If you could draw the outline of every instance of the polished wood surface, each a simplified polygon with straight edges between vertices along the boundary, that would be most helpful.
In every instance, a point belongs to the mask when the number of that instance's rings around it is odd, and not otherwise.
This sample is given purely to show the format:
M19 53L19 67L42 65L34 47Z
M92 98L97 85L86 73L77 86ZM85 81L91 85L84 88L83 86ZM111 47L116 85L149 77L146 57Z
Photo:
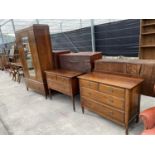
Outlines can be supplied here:
M53 50L53 55L54 65L54 69L60 69L60 63L59 56L62 54L66 54L72 52L68 50Z
M80 81L80 87L81 107L84 114L84 108L87 108L92 111L97 113L106 118L125 127L125 133L128 134L128 124L134 120L138 121L139 116L140 102L140 95L141 85L143 81L143 79L137 78L126 77L118 75L107 74L103 73L93 72L78 77Z
M54 69L56 70L46 71L45 71L47 75L59 75L63 77L73 78L83 73L80 72L67 70L61 69Z
M75 112L75 105L74 96L79 93L79 85L77 77L78 76L82 74L81 72L70 71L66 70L58 69L57 70L45 71L46 75L47 83L50 94L51 96L51 90L54 90L62 93L71 97L73 105L73 109Z
M46 79L44 71L53 69L54 65L53 63L52 50L51 40L49 31L49 27L50 26L46 25L35 24L32 26L16 32L16 43L19 51L20 57L24 72L26 85L27 89L31 88L38 92L47 96L48 92ZM34 68L34 76L30 75L30 73L32 74L29 70L27 62L25 57L25 53L23 45L23 38L28 38L29 49L30 49L29 53L27 53L32 55L32 64Z
M87 72L91 72L94 68L94 62L97 60L102 58L102 53L100 52L81 52L75 53L71 52L73 53L61 54L59 57L60 64L60 68L68 70L72 70L81 72L85 73Z
M142 81L143 83L143 79L137 78L127 77L116 75L103 73L93 72L91 73L85 74L79 77L81 79L83 79L91 81L98 82L104 84L112 85L117 87L120 88L124 88L131 89L135 87L136 85L141 83Z
M155 96L155 94L153 90L154 89L155 79L155 60L141 59L101 59L103 60L99 60L95 61L95 67L94 71L96 72L112 74L116 74L131 77L136 77L144 79L144 81L142 85L142 89L141 93L144 95L151 96Z

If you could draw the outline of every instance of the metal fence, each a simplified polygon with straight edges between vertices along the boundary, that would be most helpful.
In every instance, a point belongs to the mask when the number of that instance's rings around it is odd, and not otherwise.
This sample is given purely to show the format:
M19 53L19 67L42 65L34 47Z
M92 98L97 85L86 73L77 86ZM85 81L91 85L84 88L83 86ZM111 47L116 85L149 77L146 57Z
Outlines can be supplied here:
M93 19L95 20L87 19L23 19L25 20L19 19L11 19L9 20L0 20L0 44L4 46L4 45L9 44L15 41L15 31L19 30L32 25L33 24L48 24L50 29L53 47L54 50L61 50L68 49L72 51L102 51L106 55L118 55L133 56L137 56L138 52L138 48L139 26L139 20L134 20L112 19Z

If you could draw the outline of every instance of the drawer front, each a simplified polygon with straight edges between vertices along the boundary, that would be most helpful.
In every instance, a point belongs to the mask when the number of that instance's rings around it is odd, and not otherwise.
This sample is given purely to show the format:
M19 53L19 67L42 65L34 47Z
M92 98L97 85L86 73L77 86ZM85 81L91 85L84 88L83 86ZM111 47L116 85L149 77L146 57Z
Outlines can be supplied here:
M69 78L67 78L60 76L57 75L57 82L64 84L69 84Z
M48 88L55 90L68 95L71 95L71 90L70 86L65 84L61 84L55 81L52 81L48 80L47 82L48 84Z
M69 84L69 78L68 78L54 74L47 74L47 80L50 80L58 82L64 84Z
M91 100L84 97L82 97L81 102L82 102L82 106L87 107L89 109L90 109L95 112L103 116L112 119L110 120L115 120L119 122L123 123L125 122L125 118L124 120L125 116L124 113L108 108L103 105L102 105L97 102Z
M58 77L54 74L46 74L47 78L48 79L52 80L56 80L57 78Z
M125 89L111 86L105 85L103 84L99 84L99 91L104 93L109 94L113 96L115 96L121 98L125 98Z
M83 87L90 88L91 89L98 90L98 84L99 83L85 80L80 80L80 86Z
M124 105L125 107L124 100L119 98L108 95L100 92L96 91L86 88L81 88L81 96L84 96L93 100L96 101L100 102L102 104L106 104L113 107L117 108L124 111Z

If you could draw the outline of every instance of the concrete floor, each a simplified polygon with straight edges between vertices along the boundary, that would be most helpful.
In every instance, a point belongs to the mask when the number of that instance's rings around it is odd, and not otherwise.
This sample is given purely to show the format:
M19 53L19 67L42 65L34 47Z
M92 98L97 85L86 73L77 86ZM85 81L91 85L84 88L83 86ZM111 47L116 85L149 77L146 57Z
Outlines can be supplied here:
M99 134L108 135L124 135L124 128L91 112L86 111L84 115L82 114L80 106L80 100L78 95L76 98L76 112L73 112L72 107L71 101L69 97L62 94L55 94L52 100L48 99L46 100L43 96L32 91L27 91L23 82L20 84L11 80L11 78L7 72L0 71L0 135L7 134L13 134L17 135L21 134L28 135L26 134L35 135L39 134L44 135L53 134L51 135L64 134L80 134L101 135ZM152 106L155 106L155 99L150 97L142 96L141 99L141 111ZM132 123L129 129L129 134L135 135L136 134L140 134L143 129L143 125L140 121L138 124Z

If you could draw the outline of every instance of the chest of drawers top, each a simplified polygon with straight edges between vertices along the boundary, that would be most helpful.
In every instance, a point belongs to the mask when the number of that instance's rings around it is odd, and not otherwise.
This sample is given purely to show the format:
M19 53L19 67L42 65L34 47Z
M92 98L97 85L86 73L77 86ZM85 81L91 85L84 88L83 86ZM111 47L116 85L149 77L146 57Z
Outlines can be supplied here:
M126 77L117 75L109 74L102 73L96 72L91 72L93 73L89 73L84 75L78 76L79 79L87 80L99 83L110 85L117 87L129 89L135 88L134 87L143 82L143 79L139 78Z
M48 76L53 75L55 75L68 78L73 78L78 76L82 74L81 72L67 70L61 69L54 69L56 70L45 71L47 76L50 75Z

